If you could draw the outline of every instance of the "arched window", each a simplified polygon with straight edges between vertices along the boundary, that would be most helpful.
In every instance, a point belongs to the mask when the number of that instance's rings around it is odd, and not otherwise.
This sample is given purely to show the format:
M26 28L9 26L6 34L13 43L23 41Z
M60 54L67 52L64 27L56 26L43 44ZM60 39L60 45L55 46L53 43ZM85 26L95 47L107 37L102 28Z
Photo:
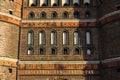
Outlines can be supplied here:
M87 49L87 55L91 55L92 53L91 49Z
M80 5L78 3L74 3L74 7L78 7Z
M79 48L75 48L75 51L74 51L76 55L80 54L81 53Z
M56 19L58 17L57 12L54 11L51 16L53 18L51 19Z
M86 44L91 44L91 36L90 32L87 31L86 34Z
M47 6L48 4L48 0L40 0L40 6Z
M67 45L69 41L68 37L69 39L68 34L68 33L69 32L65 31L63 33L63 44L66 45Z
M45 39L46 35L45 37L45 32L44 31L40 31L39 34L39 45L41 45L45 44L46 39L45 41Z
M45 19L46 17L46 13L45 12L41 12L40 16L41 16L42 19Z
M70 1L71 0L62 0L62 6L68 6Z
M75 31L74 34L74 44L79 44L79 35L78 31Z
M59 1L57 0L51 0L51 5L54 6L58 6Z
M89 5L90 4L90 0L84 0L84 5Z
M53 55L57 54L57 52L56 48L52 48L51 51L52 56Z
M69 53L69 49L68 48L64 48L63 51L63 52L64 55L68 55Z
M86 19L90 18L90 13L91 12L87 11L85 13L85 18L88 18Z
M69 16L68 11L67 13L66 11L62 14L64 19L69 18Z
M29 0L29 6L37 6L37 1L39 0Z
M75 6L79 6L79 0L73 0L73 5Z
M35 16L34 12L30 12L28 16L28 19L34 19L35 17Z
M27 54L30 55L34 54L33 53L33 48L28 48Z
M57 32L53 31L51 33L51 43L52 45L56 44L57 38L56 33Z
M28 45L32 45L33 43L33 35L34 35L33 31L29 31L27 35L28 39L27 37L28 41Z
M40 48L39 53L40 55L44 55L45 53L45 49L44 48Z
M74 15L74 18L80 18L80 12L76 11L75 11L73 15Z

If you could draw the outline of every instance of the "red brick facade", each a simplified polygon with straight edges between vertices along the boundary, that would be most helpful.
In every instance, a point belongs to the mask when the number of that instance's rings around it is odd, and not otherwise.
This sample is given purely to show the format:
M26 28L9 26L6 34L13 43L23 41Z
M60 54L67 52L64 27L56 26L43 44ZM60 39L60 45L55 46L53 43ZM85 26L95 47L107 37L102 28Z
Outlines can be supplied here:
M51 0L49 0L48 6L40 6L40 1L38 0L37 4L29 7L30 0L0 0L0 80L112 80L117 79L115 80L120 80L120 51L120 13L119 6L120 8L120 1L108 0L90 0L90 4L84 4L84 0L80 0L79 5L74 7L73 0L70 0L69 6L62 6L61 0L59 2L59 6L51 6ZM45 34L45 44L41 45L39 43L39 34L42 30ZM63 33L64 31L68 32L68 44L64 45L63 42ZM51 44L51 33L53 30L56 34L56 44ZM78 31L79 39L79 44L74 44L74 31ZM28 32L33 31L32 44L28 44ZM87 38L85 33L90 32L90 44L87 44L86 40ZM63 15L64 12L68 12L67 18L64 18ZM45 50L43 55L40 54L40 50L41 48ZM27 54L29 49L33 50L31 55ZM64 49L68 49L68 54L64 55ZM52 49L55 49L56 54L52 55ZM76 47L79 51L79 54L75 54ZM87 49L91 50L91 54L86 54L88 53ZM47 13L42 16L42 12ZM52 15L54 11L57 14ZM45 16L45 19L40 17ZM53 20L52 18L56 16ZM76 15L75 12L78 12ZM77 15L77 19L76 16Z

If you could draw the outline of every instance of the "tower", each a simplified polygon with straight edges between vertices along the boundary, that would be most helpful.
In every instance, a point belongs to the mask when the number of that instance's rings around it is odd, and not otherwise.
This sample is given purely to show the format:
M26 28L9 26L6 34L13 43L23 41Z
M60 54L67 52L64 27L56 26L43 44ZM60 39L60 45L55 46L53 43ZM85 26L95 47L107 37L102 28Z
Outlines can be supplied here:
M103 73L102 71L103 79L106 80L112 80L114 79L119 80L120 78L118 75L120 75L120 64L119 66L120 62L120 56L119 58L120 54L120 38L117 36L120 36L120 20L119 22L120 16L120 1L116 1L112 0L108 1L107 0L103 0L101 3L100 7L99 5L100 11L100 18L99 18L101 25L100 24L101 29L100 27L101 40L102 44L101 42L102 46L101 44L102 56L102 69Z
M17 70L18 55L19 37L19 30L20 26L21 14L21 4L22 4L21 0L0 0L0 80L16 80Z

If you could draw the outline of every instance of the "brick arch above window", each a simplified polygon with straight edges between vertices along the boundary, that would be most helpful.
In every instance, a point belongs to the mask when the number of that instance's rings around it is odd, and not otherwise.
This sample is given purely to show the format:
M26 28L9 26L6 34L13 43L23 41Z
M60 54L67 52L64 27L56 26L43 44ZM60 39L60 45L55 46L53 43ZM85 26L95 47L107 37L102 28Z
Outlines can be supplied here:
M28 15L28 19L35 19L35 14L32 10Z
M62 14L62 18L67 19L65 18L69 18L69 13L66 11L65 10Z
M74 54L77 55L81 54L81 52L80 48L76 47L75 49L74 47Z
M33 45L34 33L31 29L29 32L28 30L27 37L27 41L28 45Z
M39 54L41 55L45 55L45 48L41 47L39 50Z
M63 48L63 55L68 55L69 53L69 48Z
M54 19L58 18L58 15L56 11L54 11L53 13L52 11L51 18Z
M56 45L57 43L57 33L54 29L52 32L51 30L51 45Z
M40 30L42 31L39 31L39 45L45 45L46 43L46 34L44 30Z
M42 19L46 19L47 17L46 11L45 13L44 11L40 13L40 18Z
M52 55L56 55L57 53L57 48L51 48L51 53Z
M80 12L78 11L74 11L73 15L75 16L73 17L79 19L80 17Z
M63 45L68 45L69 41L69 32L66 30L64 30L62 34L63 38Z

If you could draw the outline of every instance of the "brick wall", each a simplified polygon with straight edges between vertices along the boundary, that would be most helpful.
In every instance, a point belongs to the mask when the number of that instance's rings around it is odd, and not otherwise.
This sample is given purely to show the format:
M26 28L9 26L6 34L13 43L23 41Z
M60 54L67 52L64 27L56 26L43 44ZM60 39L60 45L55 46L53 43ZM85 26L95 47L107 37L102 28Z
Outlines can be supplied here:
M16 80L16 68L13 67L13 68L9 66L0 66L0 79L3 80ZM9 71L9 69L12 69L12 72Z
M99 52L98 45L97 41L98 42L97 38L98 38L97 28L81 28L83 27L79 28L71 28L65 27L63 28L59 27L55 27L41 28L33 27L35 28L26 27L25 28L21 28L21 42L20 46L21 44L20 53L20 60L98 60L99 58ZM39 45L38 35L41 30L44 30L46 34L46 45ZM66 30L69 32L69 44L67 45L63 45L62 42L62 33L65 29ZM53 32L53 30L57 32L57 45L51 45L50 42L50 34L52 30ZM33 32L34 30L34 44L30 46L30 45L27 44L27 33L32 30ZM74 45L73 42L73 35L74 31L77 31L75 30L79 30L80 40L80 41L79 45ZM89 46L86 45L85 33L87 30L91 31L91 38L92 44ZM27 55L27 50L29 47L33 47L34 51L34 54L32 55ZM74 50L77 46L78 47L81 49L81 54L79 55L74 55ZM70 51L69 55L65 55L61 54L63 53L63 48L66 48L64 47L68 47ZM46 50L45 49L46 54L44 55L40 55L39 52L40 47L44 47ZM51 48L55 48L53 47L57 48L57 55L51 55ZM87 55L86 53L86 49L90 47L91 49L92 47L92 51L93 51L91 55Z
M21 8L22 0L14 0L14 2L13 2L9 0L0 0L0 11L6 13L10 14L9 13L10 10L13 11L13 14L11 14L19 17L21 17Z
M115 80L113 79L119 80L120 79L119 74L120 76L120 67L119 67L120 65L120 61L111 61L113 62L108 62L103 64L103 71L102 69L103 75L103 79L106 80Z
M98 80L100 79L99 74L98 65L96 64L92 65L94 64L20 64L19 67L19 80L30 79L28 80L37 79L35 80L39 79L50 80L55 80L53 79L57 80L62 79L73 80L77 80L81 79L86 80L90 79L94 80Z
M0 23L0 45L1 43L0 48L0 56L10 57L13 58L17 58L18 54L18 50L19 36L19 27L15 25L9 23L1 22Z
M120 34L120 21L113 21L115 22L111 22L103 26L102 30L101 34L102 32L102 39L103 37L102 42L103 56L104 60L105 58L118 57L120 54L119 55L120 47L120 36L119 38Z
M0 56L8 57L13 58L18 58L18 54L19 34L19 29L21 29L20 40L20 60L34 60L38 61L51 60L59 60L63 61L68 60L82 61L87 60L99 60L100 49L99 46L99 40L101 38L102 45L100 44L102 47L101 52L102 50L102 58L105 59L115 57L119 57L120 47L120 37L119 39L120 33L120 27L119 29L120 24L119 17L120 17L119 13L113 15L100 20L102 24L101 29L101 34L100 38L98 33L99 29L96 27L96 23L94 21L92 22L86 21L86 20L82 22L81 21L75 22L46 22L42 21L38 22L26 22L20 22L20 19L18 19L13 16L0 14ZM58 79L79 80L79 79L86 80L100 80L100 75L99 68L95 68L99 66L99 65L90 64L92 65L85 64L87 65L79 64L81 65L75 64L50 64L52 65L46 64L47 65L41 64L19 64L19 71L18 69L19 74L17 77L21 80L26 80L26 79L30 80L35 79L37 80L42 79L46 80L51 79L49 80ZM111 0L103 0L103 1L99 7L99 13L97 16L96 11L97 13L96 4L96 0L89 6L80 5L79 7L75 7L71 6L67 7L49 7L51 6L45 7L28 7L27 4L27 0L24 0L23 6L22 11L23 9L23 13L21 12L21 8L22 0L16 0L12 2L8 0L0 0L0 12L9 13L9 10L12 10L14 15L21 18L21 14L24 20L28 19L28 15L32 10L35 14L35 19L32 21L37 20L41 20L40 17L40 13L43 11L47 13L47 20L51 19L51 13L55 10L58 14L58 19L63 19L61 14L65 11L68 11L70 20L74 19L73 15L74 11L79 11L81 20L85 20L85 11L90 11L91 19L95 19L99 16L101 17L107 14L117 10L117 6L120 5L120 1L118 0L117 1ZM119 73L119 61L115 62L109 62L103 63L101 68L103 73L102 78L105 80L120 80ZM0 60L0 79L13 80L17 79L16 78L16 66L17 68L16 62L13 62L4 60ZM46 45L40 46L38 41L38 35L40 30L44 30L46 33ZM62 45L62 32L66 29L69 33L69 45L66 46ZM54 30L57 32L57 45L51 45L50 42L50 32ZM80 36L80 44L78 45L74 45L73 42L73 32L77 30L79 30ZM32 45L28 45L27 42L27 34L30 30L34 31L34 44ZM85 38L85 32L90 30L92 37L91 36L92 44L90 45L86 45ZM62 55L62 51L64 47L68 47L70 51L70 55ZM47 50L45 55L39 55L38 52L41 47L43 47ZM27 55L27 49L31 46L34 50L34 54L32 55ZM74 48L76 48L77 47L81 49L81 54L77 55L74 55ZM57 55L51 55L51 48L57 48ZM87 56L86 51L87 47L92 49L92 54ZM13 72L9 74L9 68L12 68ZM64 69L61 69L61 65L62 67ZM89 74L87 73L92 73L93 74ZM21 28L18 27L21 26ZM53 73L53 75L50 74Z
M85 18L85 14L87 10L88 11L90 12L90 16L92 16L89 18L96 18L96 7L80 7L76 8L72 7L45 7L47 8L41 7L37 7L39 8L33 7L26 7L22 10L25 10L23 12L24 16L23 14L23 19L28 19L28 15L32 10L35 14L35 19L38 19L36 20L40 19L40 13L44 11L46 14L47 19L51 19L51 16L52 12L56 11L58 15L58 19L62 19L62 16L63 12L67 11L69 15L69 18L72 19L74 18L74 15L73 15L75 11L81 12L80 13L80 18L83 19Z
M99 15L100 13L101 17L105 15L106 14L110 13L117 10L117 6L120 6L120 1L119 0L115 1L116 0L103 0L102 4L100 6L100 10Z

